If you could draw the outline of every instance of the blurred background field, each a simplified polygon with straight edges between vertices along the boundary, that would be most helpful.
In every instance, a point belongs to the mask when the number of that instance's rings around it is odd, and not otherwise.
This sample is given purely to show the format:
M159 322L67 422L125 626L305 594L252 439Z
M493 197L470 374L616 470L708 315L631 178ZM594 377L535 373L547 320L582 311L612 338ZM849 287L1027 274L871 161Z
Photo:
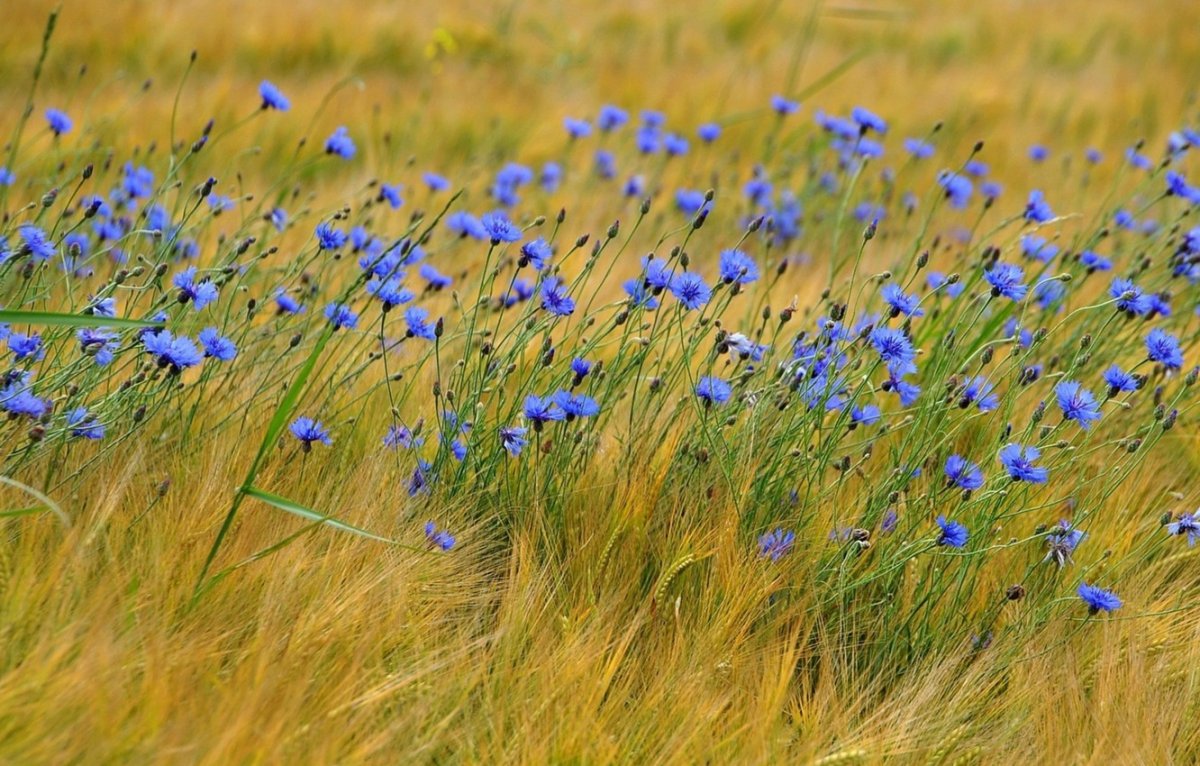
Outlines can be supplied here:
M242 117L261 78L278 83L306 115L339 83L353 77L355 84L339 93L313 133L318 137L344 121L395 137L390 151L372 145L367 165L384 170L412 157L431 166L483 157L539 156L539 143L561 134L561 117L588 114L603 102L658 109L695 123L765 111L762 93L783 93L838 114L859 103L889 116L898 130L919 133L940 120L953 127L947 134L965 147L985 137L990 147L983 157L1012 182L1029 144L1059 142L1122 149L1139 138L1158 138L1193 108L1200 56L1200 5L1182 0L1151 3L1015 0L986 3L946 0L915 2L613 2L609 3L505 2L250 2L246 0L181 0L177 2L66 3L40 101L55 101L101 131L96 138L119 145L134 136L125 126L164 123L191 50L200 54L186 91L181 123L196 129L208 118ZM30 69L51 3L18 0L5 7L5 33L0 42L0 125L10 124L24 102Z
M608 476L603 460L588 466L565 541L526 516L505 555L477 540L459 509L438 510L462 534L454 556L414 557L335 535L317 535L242 571L189 609L194 577L255 445L198 440L178 455L153 443L132 446L66 499L79 516L71 530L23 521L19 544L3 550L0 627L0 760L16 763L452 763L1189 763L1200 751L1200 619L1171 607L1173 577L1192 588L1194 559L1181 554L1124 576L1137 610L1096 625L1057 617L1041 625L1022 656L927 655L885 679L853 674L867 645L814 651L836 626L800 617L819 597L797 588L788 619L757 616L765 594L780 591L733 532L690 506L660 536L605 548L610 522L651 516L678 434L644 447L645 464L627 476ZM1198 115L1200 2L1033 2L518 2L195 0L94 3L63 2L12 196L37 198L43 182L87 144L111 147L117 160L164 146L174 110L179 140L191 141L211 117L220 131L257 111L259 81L270 78L292 99L290 119L249 122L245 154L202 156L225 190L260 188L294 152L299 134L316 147L336 125L352 125L361 155L354 163L313 165L301 174L310 216L292 243L309 238L310 226L374 177L417 185L421 170L435 170L476 187L467 198L483 207L479 179L510 159L535 164L564 157L563 117L592 116L601 103L664 110L674 125L721 121L732 145L760 146L772 125L766 99L778 92L803 101L801 120L862 105L888 118L894 137L925 134L939 122L942 156L965 158L978 140L996 177L1015 190L1038 186L1070 210L1100 207L1080 196L1079 171L1086 146L1113 159L1092 171L1105 182L1126 149L1144 137L1157 152L1168 132ZM1178 428L1145 473L1107 498L1115 512L1088 529L1121 555L1133 545L1122 524L1153 524L1169 490L1191 502L1200 456L1196 432ZM279 486L372 522L387 517L399 479L387 462L339 457L273 475ZM0 8L0 136L12 135L52 3L10 0ZM230 561L295 530L267 508L244 513ZM665 604L647 598L683 551L696 551L705 566L688 569ZM571 207L571 231L602 231L612 210L582 200ZM50 106L67 109L78 126L68 141L52 142L40 116ZM724 169L687 164L676 172L698 187ZM1050 147L1050 161L1031 165L1026 152L1035 143Z

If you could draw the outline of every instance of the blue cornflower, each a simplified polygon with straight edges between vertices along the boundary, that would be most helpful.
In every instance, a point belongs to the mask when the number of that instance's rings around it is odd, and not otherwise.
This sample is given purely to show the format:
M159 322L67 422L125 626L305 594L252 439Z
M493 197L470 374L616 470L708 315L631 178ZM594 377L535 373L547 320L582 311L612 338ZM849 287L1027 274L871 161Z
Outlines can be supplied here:
M432 192L438 192L443 191L449 188L450 184L449 180L439 174L431 172L423 172L422 179L428 189Z
M115 333L101 328L82 328L77 331L76 336L80 346L81 353L92 356L97 366L104 367L113 361L115 351L119 348L119 342Z
M932 144L920 139L912 138L906 138L903 143L905 150L915 159L924 159L933 155L935 150Z
M1089 273L1110 271L1113 267L1113 261L1091 250L1084 250L1078 257L1080 263L1086 267Z
M1118 277L1113 280L1109 290L1110 296L1116 299L1116 307L1119 311L1124 312L1132 316L1141 316L1147 314L1151 309L1151 303L1149 299L1137 285L1130 280Z
M641 278L634 278L625 281L622 286L625 291L630 297L633 305L643 307L648 311L652 311L658 308L659 301L648 287L645 280Z
M570 138L574 139L586 137L591 135L592 127L590 123L585 120L577 119L568 117L564 119L564 126Z
M85 407L77 407L68 412L66 421L73 437L94 440L101 440L105 435L106 427L91 415Z
M54 108L48 108L45 113L45 117L48 123L50 129L57 137L70 132L73 126L73 122L67 114L61 110Z
M403 199L401 195L401 186L398 184L389 184L385 183L380 185L379 199L387 202L392 209L397 209L403 206Z
M919 317L924 315L924 311L919 306L919 297L915 295L905 295L901 286L895 282L885 285L881 290L881 295L886 303L891 307L891 316L895 317L901 314L912 317Z
M11 333L7 339L8 345L13 354L15 360L19 361L27 359L39 360L44 357L44 353L41 336L37 334L28 335L17 333Z
M179 289L179 303L191 302L195 310L200 311L219 297L219 289L207 277L197 283L196 278L196 267L189 267L172 278L173 285Z
M692 189L677 189L675 196L676 207L682 212L689 215L693 215L703 212L707 213L711 210L712 202L706 198L707 196L704 192Z
M358 318L358 314L351 309L348 305L336 302L332 302L325 307L324 314L327 319L331 322L335 329L353 329L357 326Z
M558 162L548 161L543 166L539 175L539 182L544 190L551 192L557 190L562 180L563 174L562 166Z
M288 111L290 107L290 101L287 99L279 88L267 80L263 80L260 84L259 89L259 93L262 100L262 110L272 109L280 111Z
M741 250L733 249L727 249L720 252L718 270L722 280L726 283L750 284L759 278L759 269L753 258Z
M439 290L451 285L453 281L452 278L439 272L435 267L428 263L423 263L418 270L418 274L427 282L430 289Z
M1200 204L1200 187L1194 187L1188 184L1186 178L1181 174L1176 171L1168 171L1164 174L1167 185L1167 194L1173 196L1177 196L1194 204Z
M628 122L629 117L626 111L615 106L609 105L605 105L600 108L596 121L597 127L604 132L610 132L619 128Z
M944 470L950 484L964 490L973 491L982 487L984 483L984 477L979 466L954 453L947 459Z
M1091 392L1083 388L1081 384L1075 381L1064 380L1058 383L1055 388L1055 392L1058 404L1063 413L1064 419L1077 422L1084 430L1088 430L1093 423L1101 418L1100 408Z
M696 395L708 406L715 404L720 405L726 403L732 396L732 385L721 378L706 376L699 380L695 390Z
M16 179L16 174L4 166L0 166L0 186L12 186Z
M12 381L0 390L0 408L12 415L23 416L37 419L45 415L50 410L50 403L34 395L31 390L28 383L30 376L24 375Z
M735 332L728 335L725 340L731 355L743 359L749 359L756 362L762 360L769 346L755 342L742 333Z
M382 441L385 446L393 450L399 448L409 449L420 446L424 441L422 438L415 436L409 428L403 425L393 424L384 436Z
M24 245L23 250L27 252L33 261L43 261L48 260L57 254L57 250L47 234L40 228L31 224L26 224L19 227L18 232Z
M425 536L431 548L439 548L443 551L448 551L452 549L456 542L455 537L445 530L438 530L433 521L429 521L425 526Z
M186 368L198 365L203 360L203 356L192 341L185 337L175 337L167 330L163 329L156 332L147 330L142 336L142 341L146 351L156 357L160 367L170 367L172 372L177 373Z
M1028 290L1028 286L1022 283L1024 272L1020 266L1002 262L996 264L990 269L985 272L985 279L992 287L991 293L994 297L1003 296L1015 301L1023 300Z
M593 362L584 358L576 357L572 361L570 366L575 378L575 385L579 385L586 376L590 373L594 366Z
M418 458L412 475L409 481L407 490L410 497L414 497L418 495L429 491L430 473L432 466L428 461Z
M666 289L670 286L673 274L670 265L663 259L648 256L645 260L645 275L644 279L646 286L653 289L656 293Z
M1200 512L1188 513L1180 514L1175 521L1168 523L1166 526L1168 534L1174 536L1186 535L1189 547L1194 546L1197 540L1200 539Z
M886 133L888 128L887 123L880 117L862 107L856 107L852 109L851 115L852 119L864 129L869 129L881 134Z
M526 436L527 430L525 427L517 426L501 427L499 430L499 438L501 446L513 457L518 457L528 443Z
M879 407L873 404L869 404L861 406L855 406L851 408L851 428L859 425L868 426L872 425L879 421L881 415L881 411Z
M793 547L795 536L793 531L786 531L781 528L777 528L759 537L759 556L768 557L774 561L791 551Z
M1132 392L1138 390L1141 386L1141 380L1136 376L1123 370L1117 365L1114 364L1103 373L1103 378L1109 387L1109 395L1114 396L1122 392Z
M342 248L347 242L349 238L347 233L335 228L330 222L322 222L316 226L315 233L318 240L318 245L321 250L328 250L333 251Z
M522 267L527 264L540 271L546 269L553 254L552 246L543 238L539 237L522 245L520 252L521 256L517 266Z
M404 319L407 326L406 337L415 337L430 341L435 340L437 336L436 329L436 324L428 321L429 314L427 310L413 305L404 311Z
M980 411L987 412L996 409L999 402L998 398L994 393L994 386L985 377L975 376L966 381L959 400L959 407L966 408L975 403Z
M356 152L356 147L348 132L347 128L343 126L339 126L328 138L325 144L325 152L345 159L349 159L353 158Z
M383 304L383 310L388 311L392 308L412 301L415 297L414 293L405 287L399 278L390 278L385 280L375 277L367 282L366 289L369 294L379 299Z
M502 242L515 242L521 239L521 230L508 217L504 212L499 210L484 214L479 220L494 246Z
M1174 336L1158 328L1154 328L1150 331L1145 340L1149 360L1161 364L1169 370L1177 370L1181 368L1184 360L1178 339Z
M481 240L489 238L489 233L478 218L465 211L457 211L446 217L446 225L449 230L462 236Z
M971 159L966 162L963 168L964 172L974 177L982 178L988 175L990 171L989 165L977 159Z
M1071 562L1071 557L1077 547L1086 536L1085 532L1074 528L1070 522L1064 519L1059 522L1045 538L1048 550L1045 560L1053 560L1060 568Z
M683 306L689 310L699 309L707 303L711 297L712 291L700 276L694 272L684 272L676 275L672 278L669 287L670 291Z
M943 292L952 299L956 298L961 295L965 288L965 284L960 280L951 283L948 277L941 272L931 271L926 278L926 283L930 289L935 290L945 287Z
M566 285L559 277L550 277L543 282L541 293L541 307L553 315L563 317L571 315L575 311L576 303L568 294Z
M237 356L237 349L235 344L231 339L221 336L216 327L207 327L198 334L198 338L204 349L205 356L214 358L225 363L232 360Z
M937 182L942 188L951 206L957 209L963 209L969 204L973 191L973 183L963 175L947 170L942 170L937 177Z
M1120 598L1110 591L1081 582L1077 590L1079 596L1088 607L1089 613L1094 615L1101 611L1111 612L1123 606Z
M800 105L797 101L788 99L781 95L776 94L771 97L771 107L778 115L783 116L789 115L798 111Z
M668 156L681 156L687 154L689 147L689 143L686 138L674 133L666 133L663 137L663 148Z
M607 180L615 177L617 173L616 160L612 152L604 149L598 149L594 156L594 161L596 173L599 177Z
M1036 144L1030 146L1028 152L1030 159L1036 163L1043 162L1048 156L1049 152L1047 148L1041 145Z
M699 126L697 130L697 135L704 143L712 143L721 135L722 129L720 125L716 123L706 123Z
M562 409L568 422L578 418L596 416L600 410L599 404L591 397L582 394L561 390L552 394L549 398Z
M1026 258L1047 263L1051 262L1059 253L1059 248L1043 237L1033 234L1025 234L1021 240L1021 247L1022 253Z
M1032 483L1045 483L1048 478L1048 470L1043 467L1035 466L1034 462L1040 458L1040 450L1033 446L1023 447L1014 443L1010 443L1000 450L998 458L1014 481L1024 481Z
M276 304L278 314L297 314L305 312L305 308L282 287L274 291L273 298Z
M956 521L949 520L944 516L938 516L936 521L941 531L936 545L957 548L965 547L969 537L969 532L966 526Z
M511 290L505 292L502 298L504 307L510 307L522 302L529 300L535 293L535 288L533 284L525 279L518 278L513 280Z
M908 337L902 330L881 326L872 330L869 335L869 340L895 378L916 371L915 363L916 351Z
M544 423L565 420L566 414L552 397L542 398L530 393L523 402L523 414L533 425L535 432L541 432Z
M315 441L330 447L333 441L326 427L320 422L308 417L299 417L291 423L289 429L293 436L301 442L303 451L307 453Z

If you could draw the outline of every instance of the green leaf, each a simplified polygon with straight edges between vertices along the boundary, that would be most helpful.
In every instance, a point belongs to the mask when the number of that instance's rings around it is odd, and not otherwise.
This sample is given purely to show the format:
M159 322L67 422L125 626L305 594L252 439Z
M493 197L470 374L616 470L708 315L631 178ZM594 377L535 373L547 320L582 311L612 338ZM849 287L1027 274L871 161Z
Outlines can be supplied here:
M337 529L370 539L415 550L421 550L410 546L404 546L396 541L370 532L338 520L329 515L320 513L292 500L265 491L252 486L244 487L242 492L245 496L253 498L279 509L296 515L313 522L319 522Z
M94 327L127 328L161 327L162 322L91 315L58 313L52 312L0 309L0 323L71 327Z
M0 512L0 517L25 515L42 510L48 510L57 515L64 525L69 527L71 523L69 517L56 502L41 492L12 478L0 474L0 483L11 486L24 492L39 501L41 505L29 508Z

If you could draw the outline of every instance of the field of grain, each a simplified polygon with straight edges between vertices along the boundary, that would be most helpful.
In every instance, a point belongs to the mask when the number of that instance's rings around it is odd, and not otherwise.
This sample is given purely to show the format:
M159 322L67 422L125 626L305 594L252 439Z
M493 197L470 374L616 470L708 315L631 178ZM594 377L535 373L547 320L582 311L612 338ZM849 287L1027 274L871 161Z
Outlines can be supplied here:
M29 3L0 8L0 762L11 763L413 763L1190 764L1200 760L1200 396L1200 68L1200 4L1188 2L673 2L199 0Z

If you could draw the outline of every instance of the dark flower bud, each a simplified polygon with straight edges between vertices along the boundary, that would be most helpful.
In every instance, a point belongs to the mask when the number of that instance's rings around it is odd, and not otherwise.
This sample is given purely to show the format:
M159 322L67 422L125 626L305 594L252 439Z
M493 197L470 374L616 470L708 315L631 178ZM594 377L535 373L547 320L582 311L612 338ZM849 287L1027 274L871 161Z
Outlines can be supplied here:
M618 234L620 226L619 220L617 220L608 228L607 233L607 238L611 239L615 238Z
M581 248L585 246L589 240L590 236L589 234L585 234L576 239L576 248Z
M1006 599L1010 601L1020 601L1026 594L1026 590L1024 586L1020 584L1015 584L1008 587L1006 591Z

